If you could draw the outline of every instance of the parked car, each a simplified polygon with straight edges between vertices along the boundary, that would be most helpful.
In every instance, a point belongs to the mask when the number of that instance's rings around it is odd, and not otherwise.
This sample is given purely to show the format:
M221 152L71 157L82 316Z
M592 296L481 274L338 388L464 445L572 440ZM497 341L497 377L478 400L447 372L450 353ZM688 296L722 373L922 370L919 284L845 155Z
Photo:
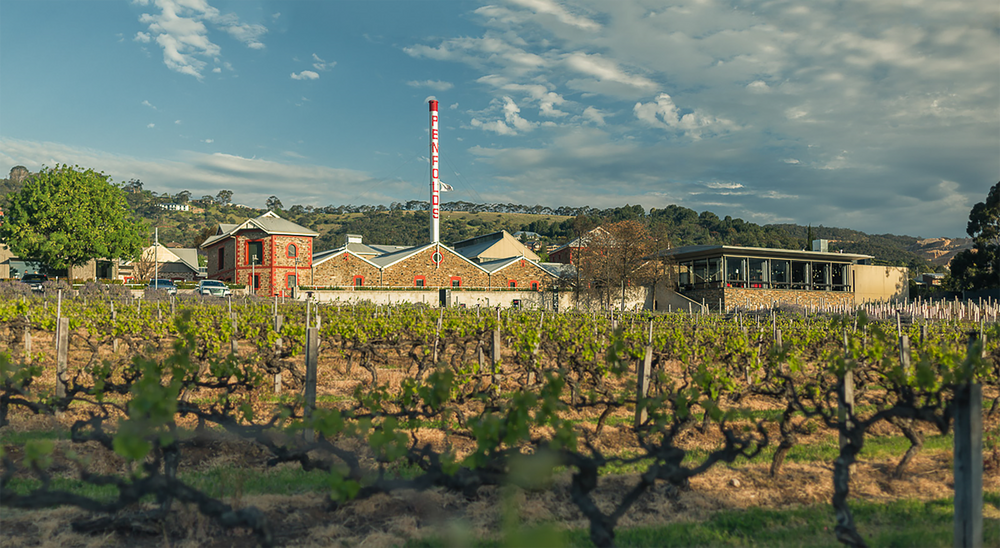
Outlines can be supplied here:
M200 280L196 290L199 295L208 295L220 297L228 297L233 293L224 282L216 280Z
M155 279L150 281L147 287L150 289L159 290L164 290L170 295L177 295L177 288L173 281L168 279Z
M29 285L32 291L40 292L43 291L43 283L49 280L45 274L35 273L32 274L27 274L23 275L20 281Z

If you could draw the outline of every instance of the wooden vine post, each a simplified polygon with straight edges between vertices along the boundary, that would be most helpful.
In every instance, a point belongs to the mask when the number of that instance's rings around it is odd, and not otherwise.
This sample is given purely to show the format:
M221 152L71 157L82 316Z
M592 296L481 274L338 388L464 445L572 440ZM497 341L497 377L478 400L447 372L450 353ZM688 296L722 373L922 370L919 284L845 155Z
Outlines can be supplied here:
M275 342L274 353L275 351L275 361L280 365L280 361L283 350L283 340L280 334L283 326L283 315L275 315L274 320L274 327L275 331L278 335ZM274 374L273 383L275 395L280 395L282 390L282 373L279 368L278 372Z
M56 398L64 398L66 395L66 389L68 373L68 362L69 318L65 317L60 317L57 322L56 339Z
M970 371L969 380L956 388L955 397L954 474L955 493L954 500L954 547L959 548L981 548L983 544L983 486L982 481L983 471L982 384L974 382ZM969 347L970 358L978 345L976 333L971 333Z
M307 328L305 355L305 365L306 373L304 391L305 406L304 415L306 419L310 418L316 406L317 378L318 346L318 329L314 327ZM315 438L315 433L312 428L308 428L304 431L305 441L312 442Z
M231 343L231 354L238 356L239 352L238 344L237 321L237 316L235 313L231 315L232 328Z

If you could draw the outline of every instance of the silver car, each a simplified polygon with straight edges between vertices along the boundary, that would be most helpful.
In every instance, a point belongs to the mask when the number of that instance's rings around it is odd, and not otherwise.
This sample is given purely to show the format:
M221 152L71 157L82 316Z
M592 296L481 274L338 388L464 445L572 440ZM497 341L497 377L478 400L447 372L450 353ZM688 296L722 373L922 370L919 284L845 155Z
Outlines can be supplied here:
M177 288L173 281L168 279L155 279L150 281L147 287L150 289L158 290L162 290L166 291L170 295L177 295Z
M226 297L232 295L231 291L224 282L216 280L201 280L198 285L196 291L200 295L208 295L220 297Z

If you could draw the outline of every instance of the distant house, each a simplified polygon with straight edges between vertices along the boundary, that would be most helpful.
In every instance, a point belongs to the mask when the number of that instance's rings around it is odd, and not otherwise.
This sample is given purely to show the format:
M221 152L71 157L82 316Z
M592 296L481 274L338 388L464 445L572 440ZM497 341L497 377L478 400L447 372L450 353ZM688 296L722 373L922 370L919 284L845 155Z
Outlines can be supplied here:
M243 284L253 288L253 292L264 297L288 292L300 285L312 285L313 243L318 233L280 217L276 213L269 211L258 217L236 224L220 224L215 234L199 246L206 252L208 261L207 274L209 278Z
M581 254L587 250L590 242L596 238L607 237L611 235L605 229L598 227L590 231L566 244L558 247L549 253L549 261L554 263L571 264L576 264Z
M170 211L189 211L191 207L187 204L167 203L169 204L159 204L159 208Z
M140 255L140 260L121 263L118 269L118 276L125 282L152 279L156 276L161 279L169 279L177 281L190 281L206 277L205 269L199 266L198 253L197 248L168 248L161 244L155 244L144 249Z

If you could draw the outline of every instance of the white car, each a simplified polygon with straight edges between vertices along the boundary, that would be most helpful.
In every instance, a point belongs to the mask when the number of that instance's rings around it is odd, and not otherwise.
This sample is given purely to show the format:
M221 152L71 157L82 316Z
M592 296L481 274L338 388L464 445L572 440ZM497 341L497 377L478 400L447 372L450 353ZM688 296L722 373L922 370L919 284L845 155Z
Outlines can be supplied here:
M227 297L231 295L231 291L224 282L216 280L201 280L198 285L196 291L200 295L208 295L222 297Z

